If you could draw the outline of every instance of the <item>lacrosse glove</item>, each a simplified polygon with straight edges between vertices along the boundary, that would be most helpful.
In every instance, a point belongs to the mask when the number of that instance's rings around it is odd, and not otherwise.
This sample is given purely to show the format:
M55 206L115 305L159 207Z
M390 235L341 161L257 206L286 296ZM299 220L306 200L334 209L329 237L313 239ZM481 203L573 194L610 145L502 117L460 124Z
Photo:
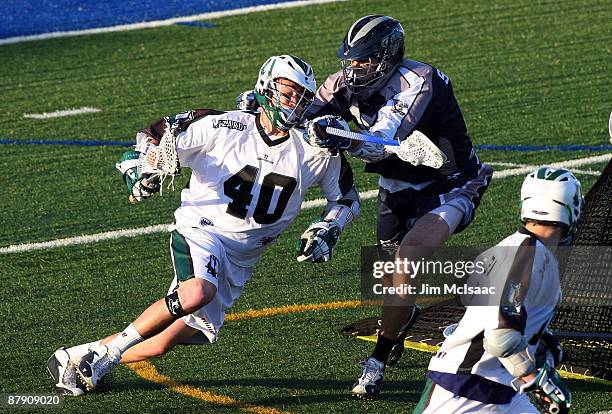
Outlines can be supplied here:
M312 146L322 148L326 148L331 150L348 149L351 144L351 139L340 137L326 133L326 127L332 127L342 129L346 131L350 130L348 124L340 117L329 115L319 117L315 118L305 123L305 129L303 135L303 139Z
M301 262L306 261L310 261L318 263L330 261L332 257L333 249L337 243L341 230L339 225L334 221L322 221L311 224L301 236L297 246L298 255L297 260Z
M253 111L257 110L258 106L259 106L256 97L254 90L248 90L239 94L236 98L236 106L238 110L247 111Z
M536 377L531 381L526 383L518 377L512 383L512 387L521 393L531 393L535 398L536 402L545 413L552 414L564 414L568 413L572 405L572 396L570 391L562 381L557 371L545 362L543 367L537 369Z
M150 197L161 189L160 182L158 174L144 174L141 176L138 172L138 166L140 153L133 150L123 152L121 159L116 163L116 167L122 175L123 180L127 187L129 195L128 201L133 204Z

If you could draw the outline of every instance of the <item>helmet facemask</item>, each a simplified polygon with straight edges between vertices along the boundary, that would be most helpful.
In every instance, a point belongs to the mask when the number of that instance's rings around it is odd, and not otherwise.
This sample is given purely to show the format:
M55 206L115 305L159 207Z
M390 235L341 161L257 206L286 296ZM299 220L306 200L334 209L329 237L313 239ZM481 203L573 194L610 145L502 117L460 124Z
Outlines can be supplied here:
M298 85L290 86L285 83L280 82L278 78L268 82L268 87L265 95L256 94L258 101L265 111L265 114L272 123L273 127L283 131L287 131L299 124L307 110L313 102L314 98L314 93Z

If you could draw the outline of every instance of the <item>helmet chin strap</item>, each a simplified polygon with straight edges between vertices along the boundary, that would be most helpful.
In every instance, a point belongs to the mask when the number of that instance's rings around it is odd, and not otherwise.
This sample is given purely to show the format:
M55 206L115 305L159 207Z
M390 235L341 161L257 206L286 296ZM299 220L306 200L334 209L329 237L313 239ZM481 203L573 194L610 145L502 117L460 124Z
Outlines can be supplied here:
M258 102L263 109L265 115L272 125L273 129L276 129L285 132L287 132L293 127L285 125L280 117L278 109L270 105L269 101L267 97L256 92L256 98Z

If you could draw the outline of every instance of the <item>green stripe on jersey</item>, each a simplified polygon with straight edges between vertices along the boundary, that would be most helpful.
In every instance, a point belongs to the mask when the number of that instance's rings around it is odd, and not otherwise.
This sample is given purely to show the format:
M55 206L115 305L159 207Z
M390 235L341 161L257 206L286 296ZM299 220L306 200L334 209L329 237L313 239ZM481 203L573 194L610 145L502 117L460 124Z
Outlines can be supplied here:
M433 392L435 385L429 377L426 381L425 387L421 395L421 397L418 403L413 410L412 414L422 414L425 410L429 404L431 396Z
M191 255L189 246L185 238L176 230L171 231L171 246L174 269L179 282L188 280L194 277L193 261Z

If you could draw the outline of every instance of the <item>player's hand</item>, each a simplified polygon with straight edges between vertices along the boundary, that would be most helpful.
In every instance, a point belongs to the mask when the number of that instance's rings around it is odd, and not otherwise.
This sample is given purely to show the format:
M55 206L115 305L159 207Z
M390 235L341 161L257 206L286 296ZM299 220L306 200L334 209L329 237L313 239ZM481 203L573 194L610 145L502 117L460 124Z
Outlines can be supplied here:
M116 167L122 175L123 180L127 187L129 195L128 199L130 203L134 204L150 197L160 189L160 182L158 174L144 174L141 176L138 172L138 166L140 153L133 150L123 152L121 159L116 163Z
M155 193L159 192L161 188L161 184L160 175L156 173L152 174L144 174L140 179L135 182L131 188L130 193L128 200L131 204L135 204L154 195Z
M331 260L334 246L336 245L341 231L339 225L334 221L321 221L310 225L302 235L297 246L298 253L297 260L301 262L306 261L310 261L319 263Z
M253 90L248 90L239 94L236 98L236 106L238 110L249 111L255 111L259 105L256 98L255 91Z
M322 148L327 148L331 150L346 149L350 147L351 143L350 139L344 138L329 134L325 130L327 126L349 131L350 129L347 123L342 118L330 115L327 115L318 117L306 122L303 137L306 142L312 146Z
M521 393L530 393L536 398L536 402L543 408L545 413L562 414L568 413L572 405L572 396L570 391L562 381L557 371L545 362L543 367L539 368L535 371L535 375L531 375L515 379L512 383L513 388Z

